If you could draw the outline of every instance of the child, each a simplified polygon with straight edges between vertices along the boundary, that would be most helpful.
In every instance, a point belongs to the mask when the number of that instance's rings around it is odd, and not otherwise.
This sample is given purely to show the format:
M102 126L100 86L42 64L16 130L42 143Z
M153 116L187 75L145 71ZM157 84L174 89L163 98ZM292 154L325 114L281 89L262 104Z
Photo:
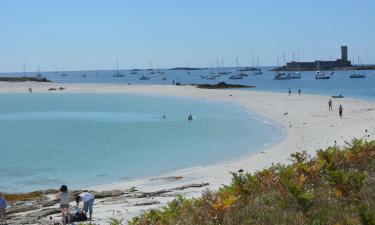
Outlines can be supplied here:
M63 224L66 224L65 217L69 211L69 194L68 189L66 185L61 185L60 190L60 209L62 214L62 218Z
M1 191L0 193L0 220L1 224L6 224L6 201L4 197L3 198Z

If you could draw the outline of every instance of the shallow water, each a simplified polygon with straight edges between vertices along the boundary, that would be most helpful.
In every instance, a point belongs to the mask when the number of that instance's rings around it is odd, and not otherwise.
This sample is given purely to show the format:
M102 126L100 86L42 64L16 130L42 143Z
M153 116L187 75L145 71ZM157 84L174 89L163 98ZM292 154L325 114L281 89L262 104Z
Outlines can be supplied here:
M160 97L149 97L118 94L0 94L0 189L4 191L19 192L50 188L57 188L62 184L67 184L73 188L82 188L105 183L156 175L164 172L206 164L257 151L263 147L280 141L284 133L279 126L237 105L184 98ZM190 123L186 119L191 112L195 119ZM166 120L160 117L166 113Z

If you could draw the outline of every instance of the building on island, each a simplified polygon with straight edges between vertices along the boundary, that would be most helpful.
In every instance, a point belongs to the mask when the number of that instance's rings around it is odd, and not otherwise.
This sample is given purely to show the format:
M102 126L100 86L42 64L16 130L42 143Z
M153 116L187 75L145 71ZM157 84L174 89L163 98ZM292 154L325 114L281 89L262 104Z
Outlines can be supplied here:
M293 71L302 70L328 70L344 68L353 66L351 65L351 60L348 60L348 47L346 46L341 46L341 58L334 61L327 61L319 60L312 62L298 62L294 61L287 63L284 69Z

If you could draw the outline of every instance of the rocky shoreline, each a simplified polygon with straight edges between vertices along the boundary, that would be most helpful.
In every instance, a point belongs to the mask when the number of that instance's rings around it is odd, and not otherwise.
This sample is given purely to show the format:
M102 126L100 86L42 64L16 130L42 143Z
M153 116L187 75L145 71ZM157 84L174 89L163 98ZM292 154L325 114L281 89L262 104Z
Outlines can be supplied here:
M0 77L0 81L11 82L26 82L30 81L35 82L51 82L51 81L44 77L39 77L41 78L37 77Z
M59 198L59 191L50 189L48 190L44 190L20 194L5 194L6 198L8 196L14 198L8 202L10 206L7 210L7 220L9 224L18 224L22 225L27 224L48 224L54 221L53 223L60 221ZM97 191L87 190L74 190L69 192L70 196L71 206L74 205L74 197L80 193L85 191L89 191L94 194L96 200L96 204L105 204L119 202L131 202L128 207L138 207L155 205L159 205L161 203L154 198L177 196L179 191L194 188L202 188L208 186L210 183L191 183L193 184L184 185L166 189L162 189L157 191L147 192L139 191L135 186L129 189L123 190ZM170 181L170 178L160 178L163 180ZM24 196L33 196L26 199ZM113 209L111 210L115 211L118 209Z

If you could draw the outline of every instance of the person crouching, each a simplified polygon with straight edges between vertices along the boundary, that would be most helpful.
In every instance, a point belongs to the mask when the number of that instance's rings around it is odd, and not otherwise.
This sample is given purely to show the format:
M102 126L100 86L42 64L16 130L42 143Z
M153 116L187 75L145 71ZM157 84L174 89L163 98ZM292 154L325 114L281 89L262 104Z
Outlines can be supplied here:
M83 206L82 210L87 216L87 212L89 212L89 219L91 222L92 218L93 208L94 200L94 196L92 193L88 192L84 192L78 195L77 195L75 199L77 204L77 207L79 207L79 203L80 201L83 202Z

